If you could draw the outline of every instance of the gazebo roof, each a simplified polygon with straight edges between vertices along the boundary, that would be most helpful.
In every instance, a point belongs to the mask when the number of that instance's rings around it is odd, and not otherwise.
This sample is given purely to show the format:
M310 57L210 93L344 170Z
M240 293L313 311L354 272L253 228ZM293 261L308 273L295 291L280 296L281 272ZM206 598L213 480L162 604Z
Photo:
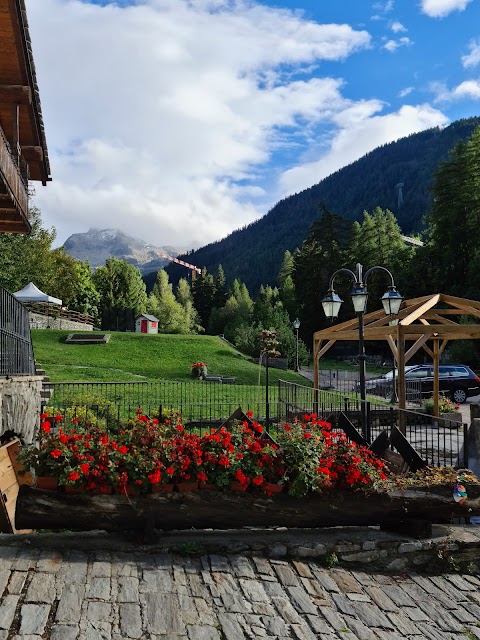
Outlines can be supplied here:
M417 341L421 336L424 341L433 338L441 340L470 339L480 339L480 324L462 324L458 322L459 316L471 316L480 319L480 302L439 293L404 301L398 315L393 319L385 314L383 309L364 315L364 334L365 340L385 340L390 341L401 334L404 339ZM358 318L353 319L315 332L314 337L314 344L327 340L332 343L338 340L358 340Z
M480 322L473 324L460 324L458 316L470 316L480 319L480 302L439 293L408 300L403 302L399 314L393 319L385 314L383 309L367 314L363 316L364 328L363 334L366 341L386 340L398 365L398 392L400 409L404 409L406 404L405 365L419 349L423 349L432 359L434 364L434 381L433 385L434 407L434 414L438 416L439 374L439 363L440 357L449 340L468 339L480 339ZM348 340L353 341L359 339L359 322L356 318L314 333L314 382L318 389L318 366L319 360L337 340ZM401 415L401 427L404 433L404 423L405 417ZM407 349L405 341L414 341ZM429 340L433 340L433 349L427 344Z

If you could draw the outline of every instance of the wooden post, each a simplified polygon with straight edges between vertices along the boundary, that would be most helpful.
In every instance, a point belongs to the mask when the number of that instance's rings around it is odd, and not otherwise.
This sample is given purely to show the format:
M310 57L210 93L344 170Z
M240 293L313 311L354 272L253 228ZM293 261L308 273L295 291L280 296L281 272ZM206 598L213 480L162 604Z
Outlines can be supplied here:
M438 417L439 413L439 342L438 338L434 338L433 345L433 352L434 356L433 361L434 376L433 389L434 411L434 416Z
M319 392L319 357L318 353L320 344L314 337L313 353L314 361L314 372L313 376L314 390L314 411L318 416Z
M399 413L399 429L402 434L406 435L406 418L405 414L406 404L406 394L405 371L405 349L404 330L400 322L397 326L397 352L398 374L398 399L400 412Z

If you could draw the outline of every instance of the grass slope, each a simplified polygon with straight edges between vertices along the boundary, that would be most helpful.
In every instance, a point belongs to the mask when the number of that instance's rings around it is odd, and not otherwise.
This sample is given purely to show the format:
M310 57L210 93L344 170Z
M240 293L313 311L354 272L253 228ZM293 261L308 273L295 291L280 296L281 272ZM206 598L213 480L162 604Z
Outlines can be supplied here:
M57 382L86 382L90 381L105 382L160 380L191 381L190 372L191 364L200 360L207 363L209 374L229 375L235 376L238 384L254 385L258 384L259 368L244 355L232 348L220 338L214 336L180 335L163 334L157 335L112 332L110 340L107 344L91 345L71 345L65 343L65 337L72 332L59 330L32 330L35 359L41 364L52 381ZM294 381L309 385L304 378L293 372L269 368L269 382L273 385L280 379ZM266 374L262 368L262 385Z

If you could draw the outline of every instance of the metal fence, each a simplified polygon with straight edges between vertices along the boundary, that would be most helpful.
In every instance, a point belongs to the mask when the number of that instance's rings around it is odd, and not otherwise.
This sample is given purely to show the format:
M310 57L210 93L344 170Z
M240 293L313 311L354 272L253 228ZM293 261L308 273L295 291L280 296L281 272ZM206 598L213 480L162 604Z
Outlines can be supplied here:
M267 414L265 398L265 387L256 387L244 385L223 385L219 383L158 381L154 382L100 383L49 383L53 393L48 406L67 417L85 417L103 420L108 424L118 424L134 416L138 407L149 417L168 417L171 411L181 414L183 423L201 427L214 426L226 419L239 407L246 411L252 411L257 420L264 421ZM384 430L390 431L394 426L399 427L402 415L407 439L425 461L432 466L463 466L468 458L464 445L467 426L460 423L430 416L411 410L402 411L392 405L367 402L368 427L366 437L369 444ZM331 418L335 426L342 412L357 429L361 433L361 402L359 398L334 391L319 391L317 400L314 388L280 380L278 386L269 387L269 415L272 422L289 421L306 413L314 412L324 418Z
M191 382L156 381L150 382L76 383L49 383L45 386L51 390L52 394L48 404L63 414L68 410L70 416L73 409L78 417L87 410L92 414L114 421L122 421L134 416L137 408L141 408L144 413L152 417L168 416L172 412L180 413L185 423L214 424L227 418L240 406L245 411L252 411L258 420L264 420L266 415L265 387L200 381ZM270 386L269 391L269 404L271 421L277 421L278 386Z
M360 378L359 371L327 369L319 371L319 388L326 391L331 390L338 391L342 393L360 395ZM378 397L388 401L395 401L398 394L397 386L399 382L395 379L384 378L381 374L369 374L367 369L366 391L368 395ZM408 379L405 381L406 387L406 397L409 402L418 402L422 400L421 385L421 380Z
M17 301L15 297L0 286L0 376L23 375L35 375L35 369L34 358L29 325L29 317L28 312L21 303Z
M424 414L417 410L401 410L392 405L367 402L367 433L363 434L369 444L384 430L390 431L394 426L400 427L401 421L405 427L405 437L429 466L468 466L468 452L466 446L468 440L466 436L468 425L451 420ZM326 418L332 417L334 425L342 412L347 418L361 434L361 400L357 397L349 396L333 391L319 391L317 403L314 389L288 382L279 381L278 412L281 419L287 421L304 414L314 412L321 417Z

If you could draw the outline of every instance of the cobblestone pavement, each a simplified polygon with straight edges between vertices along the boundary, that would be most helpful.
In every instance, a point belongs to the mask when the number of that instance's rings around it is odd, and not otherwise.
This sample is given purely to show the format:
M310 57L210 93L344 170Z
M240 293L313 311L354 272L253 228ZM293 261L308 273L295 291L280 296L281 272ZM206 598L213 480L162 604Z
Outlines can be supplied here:
M191 557L162 552L78 550L57 551L20 545L0 547L0 640L121 640L134 639L157 640L236 640L266 638L307 640L324 639L373 640L428 639L437 640L480 639L480 576L453 574L426 577L415 574L390 575L324 568L312 561L278 560L240 555Z

